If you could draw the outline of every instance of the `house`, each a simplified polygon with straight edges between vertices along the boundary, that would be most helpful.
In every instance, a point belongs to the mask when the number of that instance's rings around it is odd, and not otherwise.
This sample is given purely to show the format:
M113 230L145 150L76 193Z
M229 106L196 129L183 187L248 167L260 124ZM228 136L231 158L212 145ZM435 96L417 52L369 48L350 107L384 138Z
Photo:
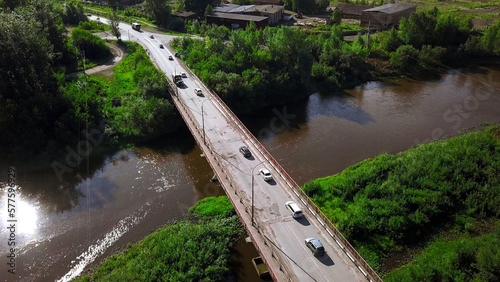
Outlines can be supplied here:
M365 10L369 9L373 7L372 5L360 5L348 3L340 3L333 9L333 13L336 10L340 10L342 13L342 18L359 19L361 18L362 11Z
M265 28L268 24L268 17L249 15L229 13L222 13L218 12L211 15L207 15L206 20L208 24L212 24L223 25L231 29L246 28L252 20L254 22L257 28Z
M379 30L388 29L393 26L397 26L402 18L409 18L411 14L416 13L416 5L411 4L407 3L400 3L398 4L389 4L365 10L362 11L361 18L361 26L366 27L375 28Z
M272 4L270 5L256 5L252 7L246 9L241 13L245 14L250 15L264 16L269 18L268 23L270 25L274 25L278 23L282 18L284 11L284 6L281 6Z
M253 16L268 17L268 24L271 25L277 24L281 19L283 15L284 11L284 6L274 5L275 4L267 5L244 5L242 6L234 4L224 4L214 8L214 13L239 14Z

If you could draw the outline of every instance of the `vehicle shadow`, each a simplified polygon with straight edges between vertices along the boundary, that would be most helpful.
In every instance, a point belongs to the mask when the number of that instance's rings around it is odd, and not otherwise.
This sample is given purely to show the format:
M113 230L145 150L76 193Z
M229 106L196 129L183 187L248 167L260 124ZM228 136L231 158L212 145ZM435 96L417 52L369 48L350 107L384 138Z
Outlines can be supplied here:
M267 182L267 183L273 186L276 186L277 184L277 182L273 179L268 181Z
M317 257L318 260L322 263L327 266L331 266L336 264L334 262L331 258L326 252L323 256Z
M297 218L296 217L296 221L303 225L304 226L309 226L310 224L309 220L304 216L301 217Z
M255 157L252 155L248 157L246 157L247 159L252 161L255 160Z

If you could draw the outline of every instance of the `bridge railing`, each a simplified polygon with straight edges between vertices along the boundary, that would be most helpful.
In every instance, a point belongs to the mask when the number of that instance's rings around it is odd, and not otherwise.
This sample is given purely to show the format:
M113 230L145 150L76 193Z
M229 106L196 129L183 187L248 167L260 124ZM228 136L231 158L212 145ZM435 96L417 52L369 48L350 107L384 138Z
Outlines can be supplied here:
M359 269L368 280L373 281L383 281L378 275L364 259L333 224L321 211L317 206L305 193L295 181L280 164L255 137L238 118L227 106L220 98L217 94L207 87L210 91L213 98L221 107L246 137L266 158L269 162L287 183L287 185L303 203L326 231L336 242L349 258Z
M235 208L238 204L235 201L237 197L239 203L244 206L244 211L249 214L251 210L251 203L247 200L242 191L238 190L237 186L232 183L236 183L232 178L231 174L227 174L224 168L224 164L220 164L222 160L209 143L203 147L201 140L202 131L199 124L186 108L186 106L183 101L176 96L173 89L171 93L174 101L178 106L179 111L182 117L188 125L188 127L195 138L199 138L198 142L206 158L213 158L207 161L216 175L219 181L225 189L228 194L230 200ZM276 263L271 263L266 256L261 256L266 265L278 265L278 269L287 277L288 277L286 270L283 263L283 259L279 249L277 247L264 233L256 224L254 227L257 232L248 232L253 242L262 242L264 246L262 244L254 244L260 254L266 253L270 253L272 258L276 259ZM270 274L274 281L280 281L275 269L270 268L269 270ZM251 226L249 226L245 220L241 220L246 229L250 231ZM239 217L243 219L240 209L235 209ZM262 248L267 245L268 251ZM190 122L193 126L189 126Z

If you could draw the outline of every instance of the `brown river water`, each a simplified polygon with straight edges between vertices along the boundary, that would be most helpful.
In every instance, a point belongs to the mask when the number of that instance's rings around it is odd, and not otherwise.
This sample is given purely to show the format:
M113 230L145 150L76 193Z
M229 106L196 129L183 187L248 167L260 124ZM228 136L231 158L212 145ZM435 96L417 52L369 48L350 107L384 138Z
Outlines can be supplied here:
M183 218L189 207L203 197L223 195L223 189L210 181L213 174L187 129L183 128L172 137L135 148L83 161L60 181L52 168L35 171L16 171L15 184L16 230L11 233L8 209L9 194L6 187L8 163L0 161L2 188L0 194L0 281L68 281L102 261L105 257L141 239L166 223ZM484 122L500 123L500 67L479 67L450 71L438 78L423 80L397 79L386 82L369 82L357 88L329 94L314 94L304 101L261 111L257 117L241 117L245 124L300 185L309 180L338 173L349 166L382 153L396 153L435 139L442 139L483 128L480 124ZM242 240L232 252L231 267L235 281L256 281L257 277L249 259L258 255L253 247ZM11 253L9 243L13 233L15 241L15 275L8 272Z

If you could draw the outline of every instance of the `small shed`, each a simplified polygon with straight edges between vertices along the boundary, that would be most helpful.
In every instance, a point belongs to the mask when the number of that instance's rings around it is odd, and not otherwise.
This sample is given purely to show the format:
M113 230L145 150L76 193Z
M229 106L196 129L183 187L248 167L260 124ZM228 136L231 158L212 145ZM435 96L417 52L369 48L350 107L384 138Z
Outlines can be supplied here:
M373 7L372 5L361 5L349 3L340 3L333 9L333 13L336 10L340 10L342 13L342 18L359 19L361 18L362 11L365 10L369 9Z
M409 18L411 14L416 13L416 5L408 3L400 3L398 4L389 4L373 8L367 9L362 11L361 18L361 26L366 27L375 28L379 30L388 29L393 26L397 26L402 18Z

